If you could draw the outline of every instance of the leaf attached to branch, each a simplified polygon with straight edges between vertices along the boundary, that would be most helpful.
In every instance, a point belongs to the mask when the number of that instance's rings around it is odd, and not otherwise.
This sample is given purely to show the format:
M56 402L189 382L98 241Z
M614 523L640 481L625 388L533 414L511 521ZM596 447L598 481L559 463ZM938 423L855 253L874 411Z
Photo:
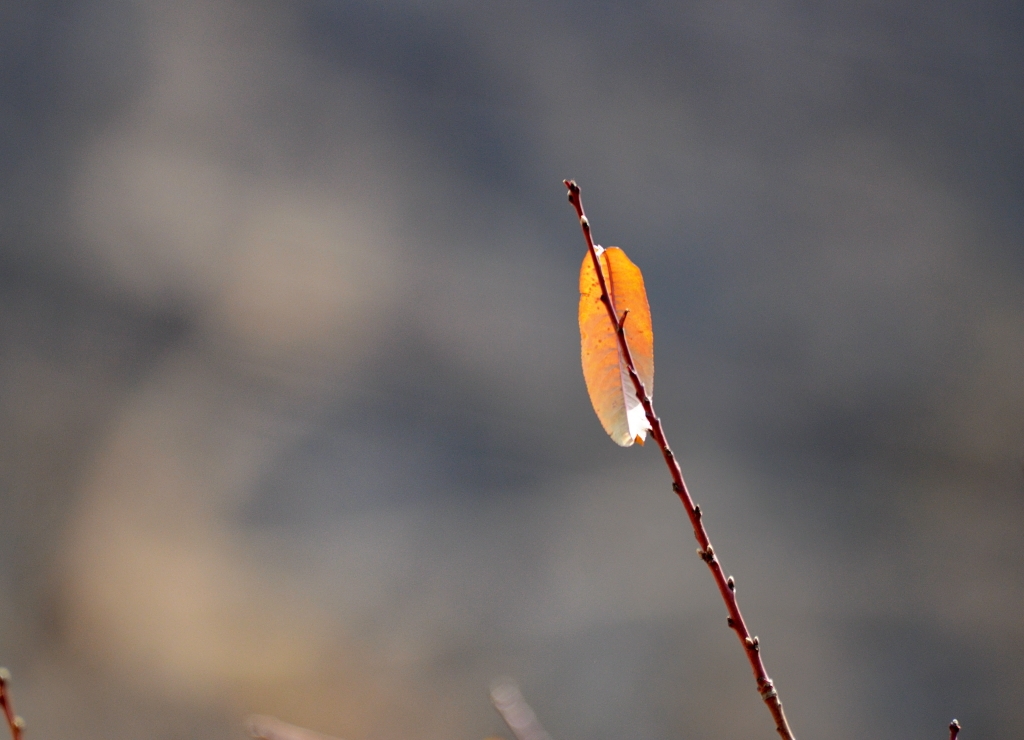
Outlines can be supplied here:
M602 299L601 286L589 251L581 265L579 317L583 373L592 404L604 429L618 445L629 446L636 442L643 444L647 431L651 428L628 372L627 365L618 341L616 328ZM625 316L624 331L635 369L649 397L653 396L653 334L650 310L641 272L618 247L597 248L602 270L614 310L619 317Z

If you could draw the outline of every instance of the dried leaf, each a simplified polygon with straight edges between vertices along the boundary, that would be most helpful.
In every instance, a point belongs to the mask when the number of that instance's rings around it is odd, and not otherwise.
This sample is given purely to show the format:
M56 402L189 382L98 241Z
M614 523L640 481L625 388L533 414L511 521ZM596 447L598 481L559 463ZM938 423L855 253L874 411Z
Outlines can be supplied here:
M601 288L591 255L587 253L581 267L579 317L583 373L592 405L605 430L618 445L629 446L636 442L642 444L650 427L644 410L637 396L618 342L615 327L601 298ZM635 368L649 397L653 395L653 334L650 310L641 272L618 247L598 248L601 267L614 309L620 317L628 311L624 326L626 338Z

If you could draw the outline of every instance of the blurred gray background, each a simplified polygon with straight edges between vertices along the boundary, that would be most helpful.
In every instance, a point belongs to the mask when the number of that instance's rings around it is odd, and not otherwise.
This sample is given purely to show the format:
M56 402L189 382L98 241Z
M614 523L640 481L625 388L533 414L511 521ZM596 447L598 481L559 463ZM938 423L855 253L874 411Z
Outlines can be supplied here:
M577 278L585 247L560 179L578 179L598 242L621 245L645 272L657 339L655 401L799 738L941 738L956 715L967 739L1024 736L1024 8L1016 2L411 2L39 0L0 3L0 653L33 739L242 738L244 715L258 711L349 740L474 739L505 732L486 695L495 676L512 676L556 740L775 737L656 448L617 449L595 420L578 367Z

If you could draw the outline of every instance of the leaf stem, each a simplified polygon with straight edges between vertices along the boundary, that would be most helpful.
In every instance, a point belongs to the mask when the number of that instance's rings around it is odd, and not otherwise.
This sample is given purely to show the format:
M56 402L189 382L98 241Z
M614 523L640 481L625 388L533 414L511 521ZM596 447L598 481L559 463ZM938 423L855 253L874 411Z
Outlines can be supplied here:
M723 599L728 613L727 624L736 632L754 674L758 691L773 717L778 733L783 740L795 740L785 715L780 697L772 681L767 674L760 652L759 639L750 633L741 614L737 599L734 578L726 576L720 561L713 548L703 522L702 512L692 499L684 481L679 464L666 439L660 418L655 413L652 402L635 368L624 330L625 316L619 317L609 293L589 224L582 205L579 186L573 180L563 180L568 190L568 199L575 209L597 274L602 294L601 298L615 327L621 351L638 398L642 404L651 427L651 432L661 451L672 478L672 486L685 508L699 546L698 554L709 567Z

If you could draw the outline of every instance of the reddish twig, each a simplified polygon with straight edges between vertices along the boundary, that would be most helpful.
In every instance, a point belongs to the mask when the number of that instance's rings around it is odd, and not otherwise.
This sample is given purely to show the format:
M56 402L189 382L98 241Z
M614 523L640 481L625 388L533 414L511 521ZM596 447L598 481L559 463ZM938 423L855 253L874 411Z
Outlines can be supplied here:
M25 725L24 720L15 713L9 692L8 687L11 677L9 671L5 668L0 668L0 707L2 707L13 740L22 740L22 735Z
M950 740L956 740L961 727L957 719L953 719L949 726L950 736Z
M727 577L713 548L703 523L700 507L693 502L682 475L680 466L665 437L661 421L655 413L651 400L635 368L624 331L625 315L620 318L610 296L591 232L589 223L582 206L579 187L574 181L564 180L570 202L576 210L598 278L602 294L601 299L605 305L612 323L616 328L620 349L638 398L642 404L651 427L651 433L660 448L673 480L672 487L685 507L699 545L698 554L711 571L728 611L728 624L737 634L755 676L758 691L775 720L777 732L785 740L794 740L777 691L767 673L761 657L758 637L751 635L744 621L737 602L735 582L731 576Z

